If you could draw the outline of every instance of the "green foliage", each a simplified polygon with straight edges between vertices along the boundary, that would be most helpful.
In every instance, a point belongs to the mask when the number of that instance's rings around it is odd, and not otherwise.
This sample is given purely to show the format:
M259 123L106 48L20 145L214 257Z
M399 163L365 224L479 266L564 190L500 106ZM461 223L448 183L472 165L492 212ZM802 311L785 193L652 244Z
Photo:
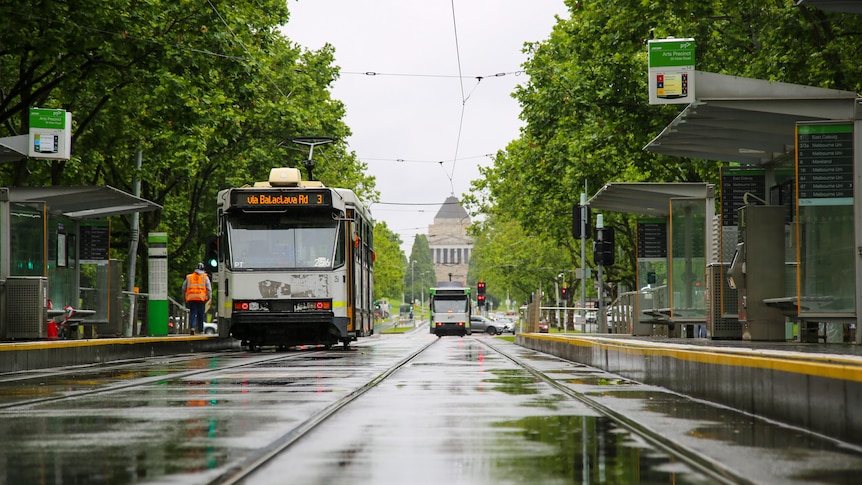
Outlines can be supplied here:
M523 239L529 250L518 265L543 257L547 250L564 251L568 256L558 261L580 268L580 242L571 238L571 211L582 192L593 194L606 183L623 181L684 182L717 182L720 163L658 155L642 150L679 112L679 106L652 106L648 105L646 40L652 37L693 37L697 42L696 61L699 70L855 91L862 89L860 46L862 16L827 12L796 6L794 0L763 0L678 2L646 2L642 0L600 1L588 2L569 0L570 19L560 19L547 40L526 45L528 81L513 94L522 106L521 116L525 124L520 136L497 154L492 167L481 170L482 178L473 182L473 194L464 200L475 216L485 214L489 219L473 231L477 240L476 257L491 259L480 263L485 279L503 277L487 267L498 266L499 253L509 255L508 245ZM605 226L615 227L617 247L623 256L606 273L607 281L623 283L634 289L635 246L634 216L605 212ZM509 274L503 284L527 288L535 287L535 274ZM587 265L593 267L591 245L586 252Z
M350 188L367 201L375 200L374 178L364 174L366 166L348 151L344 141L350 134L343 104L330 96L331 85L338 76L331 46L315 51L303 50L281 35L278 27L288 21L287 3L273 0L193 3L150 0L144 2L80 0L73 4L58 2L45 9L43 3L28 0L0 6L0 137L27 133L27 110L31 107L63 108L73 113L73 149L70 161L27 160L0 165L0 185L108 185L131 192L135 176L142 180L141 196L164 206L162 211L142 214L140 230L144 243L139 246L140 268L145 268L147 232L168 231L171 293L177 296L183 275L202 257L204 237L215 232L215 198L218 190L264 180L273 166L301 166L307 155L303 147L289 142L297 136L328 136L340 141L315 150L314 177L328 185ZM118 217L113 232L123 238L112 243L115 258L127 259L129 217ZM135 152L140 151L143 161L141 172L134 169Z
M417 234L414 238L414 242L412 247L410 260L407 262L404 273L405 289L405 299L423 300L424 296L428 289L436 285L436 277L430 247L428 241L427 236L423 234Z
M402 295L404 291L403 280L403 270L405 257L401 247L401 241L399 236L390 230L385 222L378 222L374 228L375 253L377 257L374 266L374 276L375 280L374 293L374 299L390 298L392 302L391 295Z

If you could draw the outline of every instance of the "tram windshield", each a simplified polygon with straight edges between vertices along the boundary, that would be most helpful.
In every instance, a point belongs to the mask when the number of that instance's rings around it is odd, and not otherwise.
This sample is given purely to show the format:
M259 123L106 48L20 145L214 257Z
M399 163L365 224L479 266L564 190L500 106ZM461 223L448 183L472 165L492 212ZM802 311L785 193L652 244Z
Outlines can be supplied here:
M468 311L468 301L465 299L434 299L431 310L438 313L463 313Z
M241 214L228 216L226 228L229 241L229 250L228 259L232 269L329 269L342 265L344 261L344 237L337 220L327 213L300 216L275 216L271 214Z

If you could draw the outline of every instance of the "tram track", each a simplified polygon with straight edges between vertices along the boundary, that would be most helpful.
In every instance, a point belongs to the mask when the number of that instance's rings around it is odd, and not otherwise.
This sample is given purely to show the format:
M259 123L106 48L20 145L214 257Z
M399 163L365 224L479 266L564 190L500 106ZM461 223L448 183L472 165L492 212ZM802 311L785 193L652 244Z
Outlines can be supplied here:
M298 441L306 436L321 424L364 394L377 386L420 355L440 339L433 339L428 343L415 350L349 393L315 413L283 435L244 460L209 483L223 485L234 485L248 478Z
M290 360L304 358L325 353L324 350L287 354L278 354L272 357L256 359L229 364L218 368L202 368L175 372L148 377L138 377L128 381L109 383L97 388L68 391L61 395L42 397L7 403L0 403L0 410L5 410L22 408L49 403L53 403L98 395L130 390L139 387L144 387L170 380L187 378L197 375L228 370L284 360ZM74 368L59 374L40 371L37 375L23 376L17 375L0 378L0 384L19 382L29 380L38 380L47 376L52 380L56 380L67 375L81 381L89 374L95 375L106 371L119 370L142 364L146 365L150 362L137 360L133 363L125 363L119 366L101 367ZM181 363L203 358L202 354L186 359L177 360Z
M754 482L743 476L734 473L717 462L704 457L699 453L684 446L640 423L560 383L535 367L530 365L517 357L503 351L483 338L481 344L504 357L539 380L551 386L559 392L580 402L612 420L625 429L674 457L718 483L731 485L738 484L754 484Z

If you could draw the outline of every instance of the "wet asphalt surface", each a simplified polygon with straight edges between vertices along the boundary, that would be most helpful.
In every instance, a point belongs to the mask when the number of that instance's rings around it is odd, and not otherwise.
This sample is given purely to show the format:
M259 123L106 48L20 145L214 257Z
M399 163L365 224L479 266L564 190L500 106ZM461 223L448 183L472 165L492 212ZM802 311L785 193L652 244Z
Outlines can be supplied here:
M807 483L846 484L862 482L862 450L817 436L620 378L602 371L541 354L488 335L436 338L421 330L411 335L388 335L364 339L347 351L296 350L188 355L116 365L0 376L0 484L45 484L216 483L319 412L387 370L397 361L427 345L427 349L303 436L241 483L268 484L293 483L431 484L722 483L722 479L686 463L631 429L662 433L664 442L684 447L729 476L725 483ZM524 369L495 349L542 371L556 386ZM623 422L602 415L590 402L624 417Z

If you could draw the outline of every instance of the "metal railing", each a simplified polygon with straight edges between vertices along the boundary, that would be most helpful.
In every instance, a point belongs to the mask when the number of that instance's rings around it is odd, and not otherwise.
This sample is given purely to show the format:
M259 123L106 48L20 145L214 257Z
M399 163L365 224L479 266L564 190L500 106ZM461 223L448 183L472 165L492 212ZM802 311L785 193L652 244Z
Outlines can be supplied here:
M147 335L146 329L149 318L147 301L149 297L148 293L124 291L126 305L124 308L123 318L126 323L124 335L129 336L136 336ZM182 334L189 333L189 310L182 304L168 296L169 306L169 321L168 332L173 333Z

